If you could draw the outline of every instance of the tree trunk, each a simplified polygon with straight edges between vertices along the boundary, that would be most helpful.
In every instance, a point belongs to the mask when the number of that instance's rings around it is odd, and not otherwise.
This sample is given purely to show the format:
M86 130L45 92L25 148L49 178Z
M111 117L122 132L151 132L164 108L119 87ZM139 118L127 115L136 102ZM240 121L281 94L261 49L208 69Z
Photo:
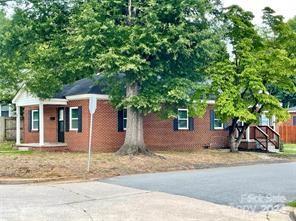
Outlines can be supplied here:
M237 149L240 145L244 134L246 130L249 126L249 124L244 124L243 128L242 128L240 132L239 130L239 135L237 139L236 138L237 147Z
M233 123L230 129L229 136L229 145L231 152L238 152L238 149L240 145L244 134L246 130L249 126L249 124L244 124L244 125L241 130L237 130L237 122L235 123ZM236 131L238 131L238 136L236 139Z
M229 134L229 139L228 141L231 153L232 152L238 152L238 147L236 139L236 129L234 128L233 130L232 128Z
M144 142L143 129L143 114L139 112L139 111L133 108L129 107L127 107L127 123L126 134L124 143L121 147L117 152L117 154L122 155L132 155L141 154L150 155L151 153L146 147ZM128 85L126 89L126 95L129 99L130 98L137 95L138 93L138 86L135 82L135 84Z
M131 155L142 154L149 155L153 154L146 148L144 141L143 124L143 114L138 110L134 108L128 107L127 108L127 122L125 139L124 143L121 147L117 152L117 154L122 155ZM138 95L138 84L137 82L132 84L128 84L126 88L126 96L128 99ZM132 24L132 0L128 0L128 8L127 23L130 27Z

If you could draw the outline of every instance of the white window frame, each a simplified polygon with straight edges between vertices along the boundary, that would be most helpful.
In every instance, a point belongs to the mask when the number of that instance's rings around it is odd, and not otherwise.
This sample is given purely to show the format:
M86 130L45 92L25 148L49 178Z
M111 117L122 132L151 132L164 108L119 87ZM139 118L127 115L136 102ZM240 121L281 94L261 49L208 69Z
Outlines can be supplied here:
M123 130L126 131L127 121L127 109L123 109L123 122L122 121L123 125ZM126 117L124 116L124 112L126 112ZM125 120L126 122L126 124L124 124Z
M80 108L76 107L70 107L69 112L69 130L72 131L78 131L78 126L77 124L77 128L73 128L72 125L72 120L77 120L78 123L79 121L79 117L75 118L72 118L72 112L73 110L77 110Z
M221 119L215 117L214 120L214 128L215 130L219 130L224 129L224 124ZM215 126L215 122L217 121L221 121L221 127L219 127Z
M31 120L32 118L31 123L31 130L34 131L39 131L39 121L40 117L39 114L39 110L32 110L31 113ZM37 111L38 115L39 116L37 120L35 119L34 118L34 113L36 113ZM38 122L38 127L36 128L34 128L34 122Z
M189 130L189 122L188 109L184 109L180 108L178 110L178 119L177 117L178 123L178 130ZM179 111L186 111L187 113L187 118L186 119L184 118L179 118ZM179 121L181 120L184 121L186 120L187 122L186 127L180 127Z

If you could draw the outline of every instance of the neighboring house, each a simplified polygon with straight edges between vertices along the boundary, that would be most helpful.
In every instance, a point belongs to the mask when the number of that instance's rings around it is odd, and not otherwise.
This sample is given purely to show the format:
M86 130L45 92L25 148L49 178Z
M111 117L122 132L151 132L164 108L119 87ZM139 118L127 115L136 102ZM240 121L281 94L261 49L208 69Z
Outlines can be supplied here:
M296 126L296 106L294 107L288 108L287 110L290 115L290 117L287 121L283 122L281 122L280 121L279 126Z
M124 141L127 118L126 110L122 110L118 111L111 106L107 95L102 92L102 88L94 83L92 79L82 79L70 85L66 85L61 92L57 94L50 99L42 100L26 92L24 88L19 91L12 102L16 105L17 119L17 146L22 147L42 148L53 150L87 151L89 136L90 115L89 112L89 99L94 96L97 100L97 109L94 115L93 139L93 150L98 151L109 152L118 150ZM188 110L185 108L178 108L178 118L174 119L162 120L157 117L156 114L150 114L144 117L144 139L147 146L153 150L193 150L206 147L215 148L226 147L228 134L227 125L215 116L214 107L214 101L208 101L208 106L205 115L201 118L192 118L188 116ZM255 134L249 129L243 143L248 146L256 146ZM23 108L24 126L23 141L21 144L19 128L20 124L21 107ZM270 126L275 122L269 121Z
M288 111L291 117L290 118L286 123L289 125L296 126L296 106L294 107L292 107L288 109Z
M290 118L285 122L283 122L279 123L279 131L283 142L288 143L296 143L296 106L294 107L288 108L288 111L290 115Z
M13 105L11 104L4 103L0 103L0 117L11 117L15 116L14 113L13 109Z

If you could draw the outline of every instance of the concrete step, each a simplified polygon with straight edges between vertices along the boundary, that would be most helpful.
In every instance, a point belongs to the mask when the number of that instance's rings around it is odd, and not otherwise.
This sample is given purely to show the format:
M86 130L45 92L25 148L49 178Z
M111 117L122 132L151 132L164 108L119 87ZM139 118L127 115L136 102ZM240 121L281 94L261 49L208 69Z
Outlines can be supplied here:
M28 151L32 150L32 147L24 147L20 146L16 148L20 151Z

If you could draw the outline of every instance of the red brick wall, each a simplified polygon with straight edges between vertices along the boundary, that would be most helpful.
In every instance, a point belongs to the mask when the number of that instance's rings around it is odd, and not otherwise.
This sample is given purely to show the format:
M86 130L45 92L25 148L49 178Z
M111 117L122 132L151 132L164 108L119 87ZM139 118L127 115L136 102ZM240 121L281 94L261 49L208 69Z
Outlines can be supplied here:
M26 143L38 143L39 141L39 133L36 131L29 132L29 116L30 110L34 110L38 109L38 106L32 106L28 107L25 107L24 110L24 131L23 142Z
M57 142L57 108L59 107L55 106L45 106L44 109L44 125L45 129L44 132L45 142Z
M173 131L173 119L161 120L154 114L150 114L144 118L144 137L146 145L153 150L193 150L201 148L205 146L216 147L224 147L227 143L227 131L223 130L210 131L210 110L213 106L209 106L205 115L203 118L195 118L194 123L194 131ZM115 151L124 143L125 132L117 132L117 111L106 101L98 101L97 110L94 116L93 141L93 150L106 152ZM88 100L83 100L79 101L70 101L68 107L82 106L82 132L73 131L65 132L65 141L71 151L87 151L88 144L90 116L88 110ZM57 116L57 107L44 106L45 118L45 140L48 142L57 142L57 120L48 122L49 120L49 116ZM38 142L38 132L29 133L27 124L28 120L27 114L28 110L33 107L29 107L25 109L25 130L24 141L27 143L34 142Z
M210 130L210 111L212 108L212 106L208 106L207 110L203 118L194 118L194 131L184 131L186 130L174 131L173 128L173 119L166 120L162 120L158 118L152 114L147 116L144 120L144 137L146 145L152 149L157 150L192 150L200 148L207 146L216 148L217 147L225 147L227 143L227 131L223 130Z
M68 144L68 148L72 151L86 151L88 147L89 131L89 119L88 100L81 100L79 101L69 101L68 103L68 107L75 107L82 106L82 132L74 131L65 132L65 144L66 142Z
M117 115L117 111L110 105L108 101L99 101L97 104L97 109L94 115L93 141L93 146L95 150L100 151L116 151L123 144L125 135L125 132L118 132Z

